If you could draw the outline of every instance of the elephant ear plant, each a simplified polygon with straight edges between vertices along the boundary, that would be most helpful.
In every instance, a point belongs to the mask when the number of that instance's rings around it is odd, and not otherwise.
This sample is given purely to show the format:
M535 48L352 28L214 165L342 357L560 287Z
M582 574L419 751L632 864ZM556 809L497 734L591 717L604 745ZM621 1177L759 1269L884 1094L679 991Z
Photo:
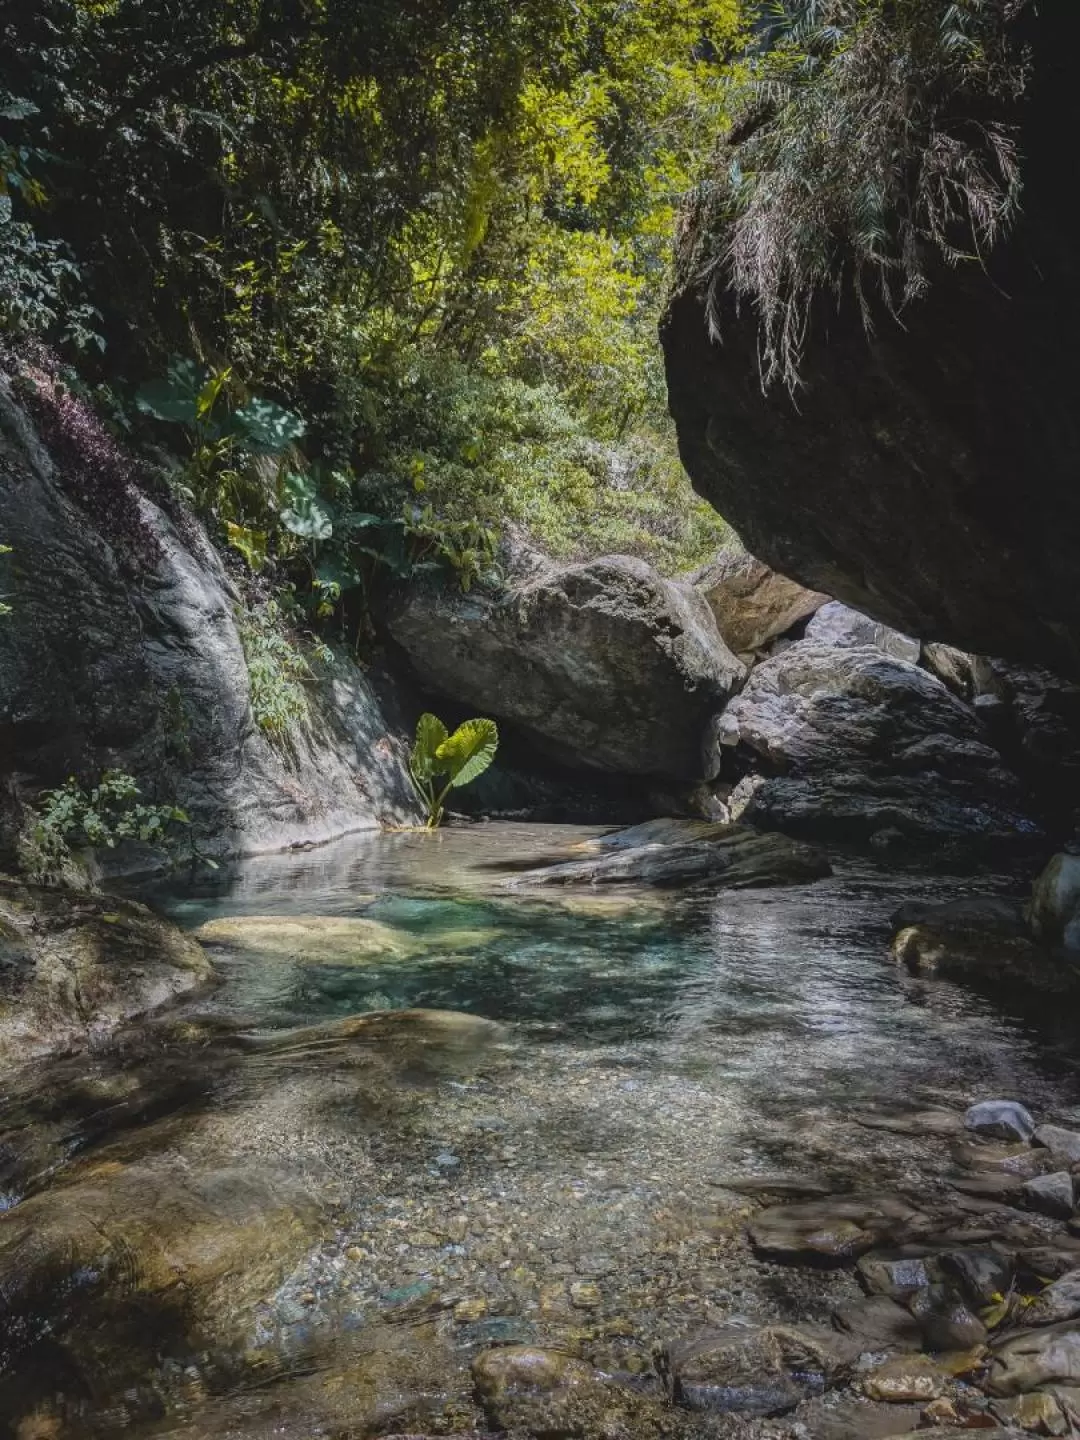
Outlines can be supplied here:
M441 721L432 713L424 713L417 724L416 737L409 759L410 774L419 795L427 808L427 829L437 828L441 821L445 802L450 790L470 783L481 775L492 763L498 746L498 729L493 719L477 718L464 721L451 736Z

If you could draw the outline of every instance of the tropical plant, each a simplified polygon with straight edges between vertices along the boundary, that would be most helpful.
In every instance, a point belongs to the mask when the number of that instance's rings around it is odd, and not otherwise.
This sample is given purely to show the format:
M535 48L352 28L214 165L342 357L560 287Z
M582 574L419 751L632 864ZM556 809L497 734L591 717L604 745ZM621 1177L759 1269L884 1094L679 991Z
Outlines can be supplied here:
M441 720L426 711L418 721L415 740L409 759L409 772L417 792L427 809L427 828L434 829L441 823L446 800L451 790L471 783L486 771L495 757L499 738L496 724L492 719L478 718L466 720L451 735Z
M293 753L295 736L310 715L307 689L313 678L311 669L298 645L286 629L280 607L276 601L270 600L261 605L241 608L237 613L238 630L247 664L252 714L259 729L289 757Z

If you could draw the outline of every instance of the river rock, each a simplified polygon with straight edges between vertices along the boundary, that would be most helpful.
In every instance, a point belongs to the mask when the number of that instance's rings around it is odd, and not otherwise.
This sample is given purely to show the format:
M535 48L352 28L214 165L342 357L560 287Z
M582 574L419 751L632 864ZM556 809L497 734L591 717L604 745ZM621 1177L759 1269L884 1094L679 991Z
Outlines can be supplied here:
M829 597L806 588L776 572L746 552L726 551L688 577L709 604L721 635L732 652L742 655L760 651L772 640L783 634L826 604Z
M909 1309L919 1325L928 1349L939 1352L962 1352L984 1344L987 1337L986 1327L972 1311L962 1297L949 1285L932 1285L914 1292L908 1299Z
M1010 1256L989 1248L973 1248L946 1252L938 1258L943 1272L957 1281L967 1297L975 1306L984 1307L1000 1303L1012 1288L1015 1266Z
M508 1346L484 1352L475 1358L472 1367L472 1376L478 1397L485 1406L497 1405L514 1392L545 1394L595 1382L598 1377L593 1367L564 1353L527 1346Z
M992 1349L993 1364L986 1383L989 1393L1002 1398L1029 1392L1051 1384L1080 1385L1080 1330L1073 1321L1045 1328L1027 1330L998 1341Z
M835 1265L851 1263L861 1255L881 1244L900 1243L911 1233L919 1230L926 1220L913 1207L897 1196L877 1197L834 1197L824 1201L811 1201L773 1207L759 1212L748 1227L754 1249L765 1256L790 1262Z
M1060 1436L1070 1433L1069 1422L1057 1398L1050 1393L1035 1392L1009 1400L999 1400L992 1406L994 1415L1007 1424L1017 1426L1022 1432L1044 1436Z
M757 665L742 692L728 704L717 725L717 740L750 775L731 792L731 818L807 837L866 841L886 833L903 839L1012 840L1037 833L1022 789L988 740L975 713L928 673L869 644L851 648L819 644L808 637Z
M910 1404L932 1401L943 1393L947 1380L946 1374L927 1355L896 1356L869 1372L861 1381L861 1388L868 1398L885 1403Z
M921 648L918 641L869 617L837 601L832 601L818 609L806 629L805 636L807 640L820 645L845 648L873 647L894 658L914 664L919 661Z
M119 1312L160 1304L177 1311L192 1336L234 1341L254 1319L252 1307L272 1293L287 1271L323 1234L325 1212L302 1180L280 1167L248 1162L197 1170L188 1162L167 1154L129 1163L116 1160L84 1167L64 1183L31 1196L0 1221L0 1288L5 1300L5 1347L14 1351L46 1334L60 1335L77 1319L87 1337L99 1326L120 1323ZM144 1327L146 1348L152 1353L157 1342L152 1326Z
M1053 1218L1068 1219L1073 1215L1075 1207L1073 1177L1066 1170L1047 1175L1039 1176L1023 1183L1023 1196L1029 1207Z
M1060 853L1053 858L1035 881L1029 910L1032 929L1037 937L1047 944L1063 946L1067 950L1080 950L1080 854Z
M913 974L988 981L1005 984L1022 984L1053 990L1074 988L1075 979L1027 936L953 921L947 916L943 921L929 920L902 928L893 937L890 950L896 961Z
M690 583L666 580L643 561L617 555L580 564L556 565L534 556L517 564L505 589L492 593L477 588L467 594L434 584L413 583L401 593L388 616L388 626L426 688L515 725L546 752L569 764L628 774L694 781L714 774L702 751L708 721L742 682L746 670L724 644L707 603Z
M1050 1124L1041 1126L1035 1131L1034 1140L1036 1145L1044 1147L1056 1159L1070 1166L1080 1163L1080 1133Z
M1013 1100L991 1100L977 1103L968 1109L964 1118L965 1128L979 1135L989 1138L1022 1141L1030 1141L1036 1131L1035 1122L1029 1111L1022 1105Z
M402 959L418 951L422 943L400 930L365 917L281 914L277 915L240 915L216 918L203 924L195 933L195 938L206 944L256 952L302 964L360 964L383 960Z
M1080 1267L1080 1246L1073 1242L1064 1240L1058 1244L1037 1245L1020 1249L1017 1253L1017 1265L1022 1274L1043 1286L1066 1275Z
M613 848L597 857L566 862L526 872L508 883L509 888L549 885L645 884L662 887L707 883L720 888L747 888L807 883L831 874L829 862L819 850L780 835L759 833L742 826L717 827L711 838L639 845L628 848Z
M198 943L139 903L50 887L31 886L0 878L0 1064L6 1066L28 1057L54 1051L83 1048L101 1039L123 1021L154 1009L178 995L210 981L213 971L208 957Z
M841 1382L847 1375L855 1353L850 1342L826 1329L809 1326L771 1325L755 1329L735 1325L665 1346L656 1362L673 1403L697 1410L765 1416L783 1414L795 1408L800 1401Z
M915 1256L900 1256L893 1258L883 1255L870 1254L860 1257L857 1263L857 1273L864 1286L871 1294L899 1299L905 1299L917 1290L924 1288L938 1278L936 1262L931 1257Z
M1044 1172L1047 1152L1024 1145L997 1144L985 1141L972 1143L962 1142L951 1146L951 1152L958 1165L972 1171L984 1173L1003 1172L1026 1180Z
M1025 1325L1050 1325L1080 1318L1080 1268L1076 1268L1057 1279L1029 1304L1022 1313Z
M970 702L982 695L995 694L998 688L991 660L942 643L928 642L921 646L920 663L962 699Z
M802 1403L788 1419L789 1423L800 1427L794 1434L816 1440L884 1440L918 1430L923 1417L923 1407L885 1404L870 1401L860 1395L830 1394Z
M832 1316L834 1327L851 1337L865 1351L920 1350L922 1343L921 1330L912 1316L902 1305L882 1294L873 1294L863 1299L846 1303L837 1307Z

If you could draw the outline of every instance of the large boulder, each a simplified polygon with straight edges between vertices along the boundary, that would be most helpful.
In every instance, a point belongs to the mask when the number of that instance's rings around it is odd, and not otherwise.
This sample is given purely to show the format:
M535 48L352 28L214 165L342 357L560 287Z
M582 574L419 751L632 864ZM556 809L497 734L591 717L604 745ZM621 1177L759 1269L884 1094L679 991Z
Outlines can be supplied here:
M200 944L140 904L120 899L21 884L0 877L0 1067L51 1051L85 1048L129 1018L149 1011L211 979L212 967Z
M895 658L918 664L921 649L919 641L837 601L831 601L819 609L807 626L804 638L816 644L845 648L874 647Z
M220 558L190 515L168 514L130 484L119 492L124 504L88 506L68 457L54 461L8 380L0 374L0 536L10 548L3 587L12 610L0 625L0 779L27 800L40 788L114 767L133 773L147 796L176 802L187 811L202 850L264 851L412 818L418 814L402 762L403 745L372 680L346 654L324 668L313 660L306 717L283 744L256 723L243 641L245 607Z
M806 588L771 569L753 556L741 551L724 551L688 578L708 601L722 638L731 650L740 655L758 652L824 605L829 597Z
M857 841L894 833L906 838L1011 841L1039 833L1026 811L1026 795L989 741L976 713L929 673L874 646L825 646L807 637L757 666L741 694L729 704L718 725L718 742L756 774L735 790L736 818L768 828L815 837Z
M907 634L1080 675L1080 590L1075 581L1075 557L1080 547L1080 493L1074 481L1080 419L1075 400L1080 380L1073 337L1080 328L1080 289L1068 187L1061 184L1060 137L1069 131L1075 108L1073 61L1080 38L1080 12L1075 5L1029 6L1021 20L1033 45L1033 77L1019 119L1024 182L1023 214L1012 236L978 263L940 264L925 297L905 307L902 325L883 312L868 337L855 297L825 292L812 307L800 391L792 398L779 383L764 393L760 382L758 314L722 291L711 296L721 342L710 339L705 256L694 250L704 227L687 223L677 286L663 328L670 402L683 459L695 486L732 525L752 552L780 572L866 611Z
M551 756L569 764L622 773L693 781L704 776L704 736L709 720L744 679L745 668L724 644L706 600L688 583L666 580L646 562L614 555L582 564L558 565L535 560L519 568L502 591L464 593L432 583L405 588L387 615L388 627L425 686L477 711L510 721Z

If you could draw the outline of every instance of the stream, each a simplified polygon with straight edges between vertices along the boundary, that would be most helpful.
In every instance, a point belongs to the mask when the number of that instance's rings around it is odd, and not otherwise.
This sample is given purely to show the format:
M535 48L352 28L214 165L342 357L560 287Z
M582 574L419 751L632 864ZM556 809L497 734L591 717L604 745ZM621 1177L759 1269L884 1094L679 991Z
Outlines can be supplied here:
M5 1306L0 1434L15 1440L124 1436L300 1437L478 1433L491 1428L474 1402L469 1364L489 1346L529 1343L578 1355L646 1397L655 1387L654 1346L730 1320L821 1320L859 1292L851 1271L809 1272L754 1260L744 1235L761 1176L796 1193L935 1186L947 1161L943 1138L917 1118L1004 1095L1066 1125L1080 1120L1076 1049L1065 1024L944 982L909 978L888 958L888 916L902 901L1018 891L1006 876L926 878L852 861L813 886L697 895L617 888L517 889L514 876L598 833L569 827L484 824L442 832L355 836L314 851L249 859L192 883L176 880L142 895L211 945L220 985L124 1032L89 1058L44 1061L5 1089L0 1124L11 1157L7 1224L27 1216L20 1240L0 1252L0 1290ZM702 1416L685 1433L730 1434Z

